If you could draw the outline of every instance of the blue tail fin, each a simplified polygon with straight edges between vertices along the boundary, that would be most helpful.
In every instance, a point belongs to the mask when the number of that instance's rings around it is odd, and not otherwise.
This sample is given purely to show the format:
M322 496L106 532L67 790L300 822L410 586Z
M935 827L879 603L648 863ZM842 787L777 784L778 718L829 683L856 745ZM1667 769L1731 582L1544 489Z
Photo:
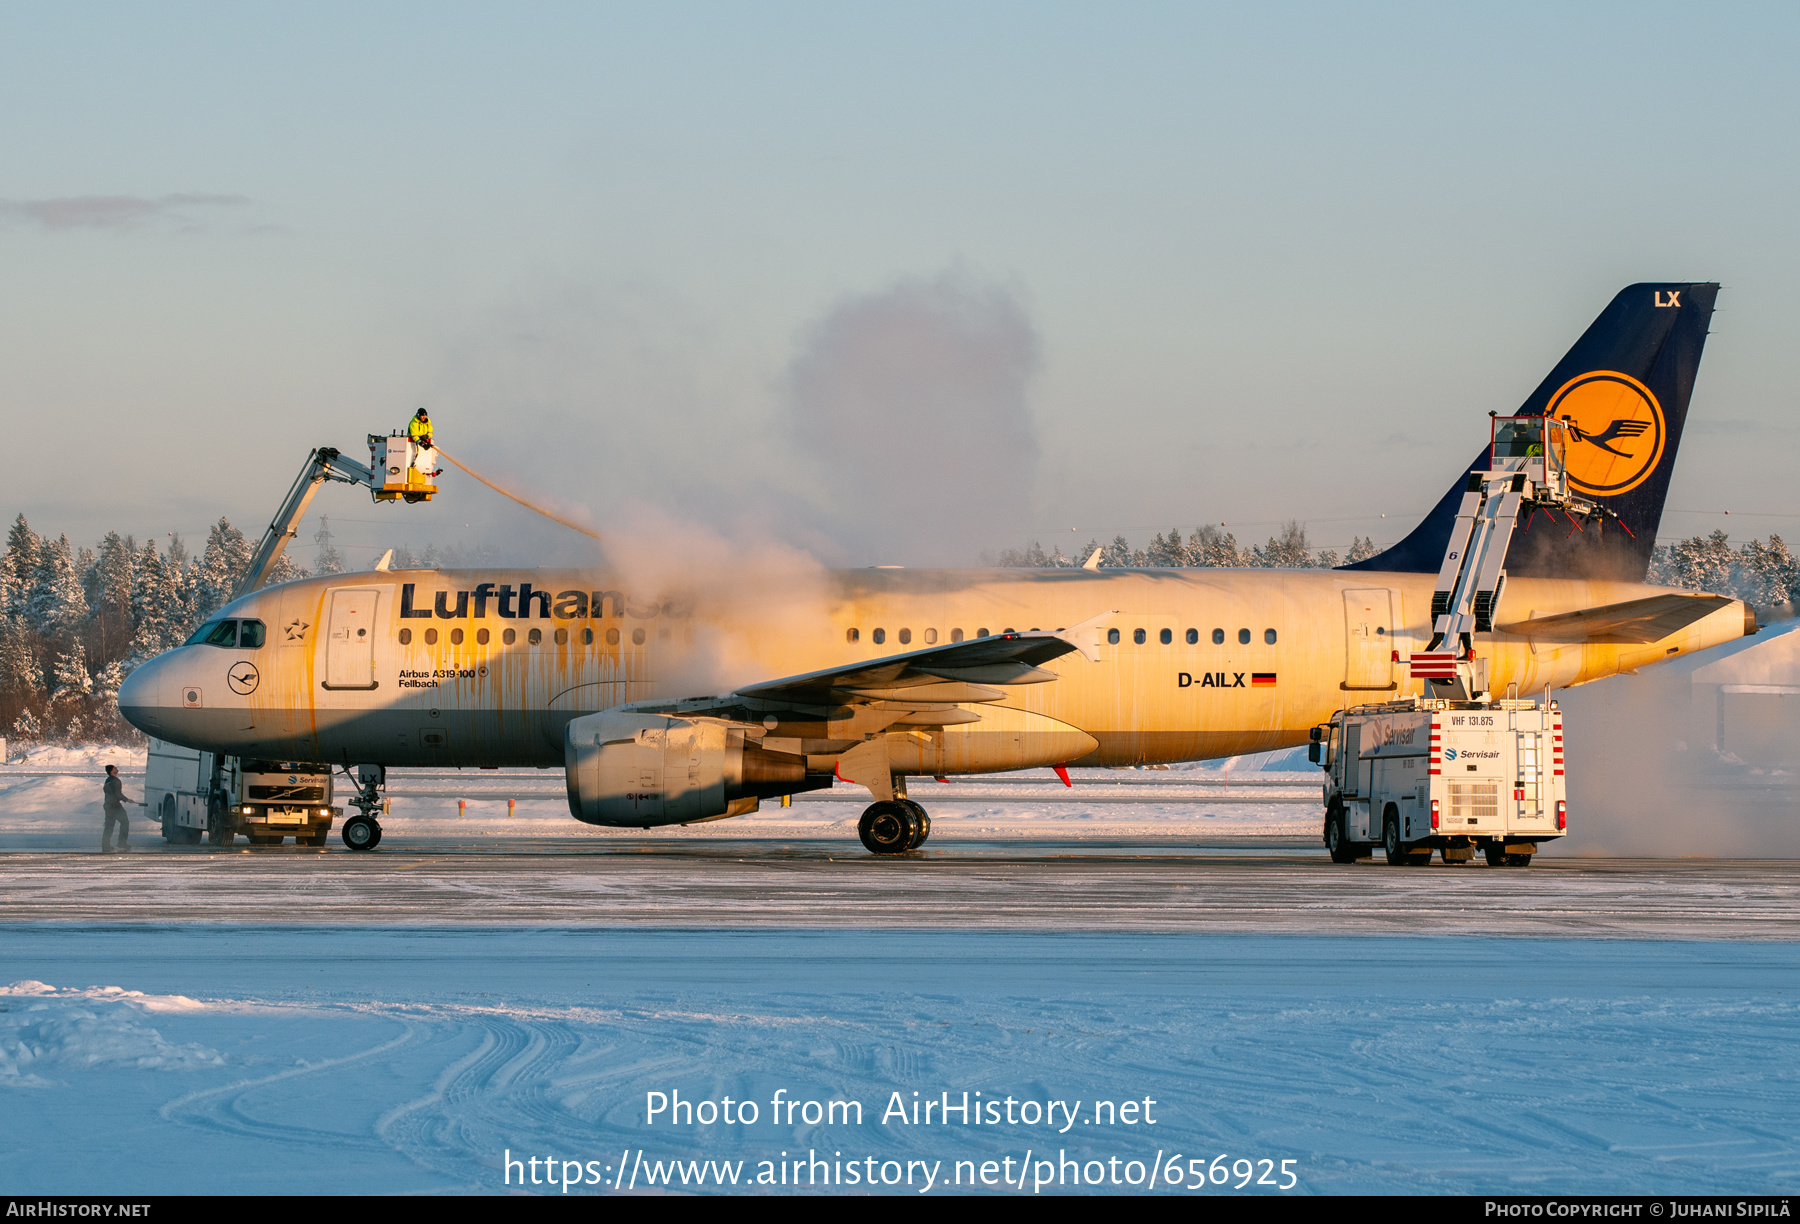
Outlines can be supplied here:
M1505 567L1512 576L1595 578L1642 581L1648 567L1718 289L1717 283L1642 283L1622 290L1517 411L1517 415L1551 415L1572 420L1580 431L1568 454L1571 489L1617 514L1620 523L1578 532L1546 527L1542 517L1514 536ZM1436 572L1440 567L1469 471L1487 469L1486 446L1425 518L1401 543L1343 569L1397 572ZM1472 435L1482 424L1470 419Z

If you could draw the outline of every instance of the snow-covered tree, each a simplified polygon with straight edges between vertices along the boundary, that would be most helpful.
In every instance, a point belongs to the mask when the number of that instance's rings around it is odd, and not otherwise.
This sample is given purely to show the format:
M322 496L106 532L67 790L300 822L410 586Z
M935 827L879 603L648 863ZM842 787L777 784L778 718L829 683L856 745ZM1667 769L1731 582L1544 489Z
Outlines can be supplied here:
M63 535L55 542L42 538L38 552L38 561L25 603L25 618L32 629L47 636L64 637L72 634L87 617L88 602L67 536Z
M265 585L275 585L312 576L309 571L298 565L285 551L270 569L265 581Z
M1104 547L1101 564L1106 567L1119 568L1142 567L1147 559L1142 551L1134 551L1123 534L1115 536L1114 541Z
M1357 537L1353 535L1353 542L1345 558L1345 563L1354 563L1364 560L1377 554L1378 550L1369 537Z
M171 621L176 641L184 641L204 619L200 597L200 566L188 553L180 534L173 534L164 559L165 573L165 586L171 601Z
M86 701L93 692L93 676L89 673L85 648L76 640L68 650L59 653L51 676L50 707L65 716L77 715L85 709Z
M1225 568L1236 567L1244 563L1235 540L1234 533L1223 532L1220 528L1208 524L1198 528L1190 538L1188 549L1193 564L1197 566Z
M37 569L41 540L29 526L22 512L16 518L9 532L5 552L0 557L0 614L16 618L24 617L26 604Z
M1158 534L1146 551L1146 562L1153 567L1185 567L1192 564L1188 548L1180 528L1173 528L1166 535Z
M42 726L31 710L26 709L12 723L12 734L21 741L34 742L42 738Z
M343 573L346 567L338 551L332 544L334 533L330 530L328 516L321 515L320 526L314 537L317 548L313 572L321 576Z
M1304 526L1296 520L1290 520L1283 524L1279 535L1270 537L1266 545L1253 549L1250 564L1258 567L1281 568L1297 568L1312 567L1313 561Z
M228 602L248 569L252 550L243 533L222 517L209 531L208 540L200 560L194 612L202 621Z
M134 604L136 550L134 541L110 531L100 543L86 584L90 602L90 641L97 662L109 662L123 657L135 635L136 623Z
M1049 559L1035 539L1026 549L1004 549L998 559L998 566L1012 568L1042 568L1048 565Z
M32 648L29 631L21 622L8 618L0 621L0 699L18 704L30 703L43 696L43 674Z

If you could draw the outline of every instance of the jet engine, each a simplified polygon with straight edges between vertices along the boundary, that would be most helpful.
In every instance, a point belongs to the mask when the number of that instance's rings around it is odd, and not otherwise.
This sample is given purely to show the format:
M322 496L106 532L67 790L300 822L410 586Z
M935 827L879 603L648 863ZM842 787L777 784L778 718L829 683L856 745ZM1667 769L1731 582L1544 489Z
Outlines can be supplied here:
M755 811L759 799L830 786L831 775L807 776L804 757L767 751L747 740L743 731L724 722L615 710L580 717L569 724L565 736L566 785L571 812L581 822L609 826L644 827L705 821Z

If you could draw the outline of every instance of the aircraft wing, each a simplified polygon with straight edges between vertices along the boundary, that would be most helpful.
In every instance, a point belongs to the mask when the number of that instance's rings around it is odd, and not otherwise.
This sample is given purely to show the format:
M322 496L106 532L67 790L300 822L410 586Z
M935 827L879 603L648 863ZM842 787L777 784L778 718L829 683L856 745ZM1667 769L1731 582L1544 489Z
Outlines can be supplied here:
M1045 682L1057 677L1040 665L1082 648L1063 634L1042 631L993 635L741 687L733 696L806 705L833 705L860 700L916 699L942 702L991 701L1003 696L987 686Z
M628 708L650 712L717 717L768 727L771 714L784 725L814 723L806 738L855 740L904 720L916 725L943 725L979 721L979 715L955 707L1003 700L1003 686L1048 682L1058 676L1041 665L1075 651L1097 660L1102 623L1118 614L1111 610L1067 629L1005 633L896 654L744 686L721 696L635 702Z
M1671 592L1642 599L1496 626L1500 632L1551 642L1590 642L1602 644L1642 644L1657 641L1734 602L1726 597L1707 594L1684 594Z

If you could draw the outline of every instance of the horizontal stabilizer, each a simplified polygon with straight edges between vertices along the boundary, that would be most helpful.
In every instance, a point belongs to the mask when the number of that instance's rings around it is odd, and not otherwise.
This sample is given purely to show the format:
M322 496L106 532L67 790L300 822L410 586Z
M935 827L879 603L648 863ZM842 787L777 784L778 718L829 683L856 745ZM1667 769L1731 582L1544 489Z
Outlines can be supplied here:
M1660 640L1735 602L1725 597L1707 594L1666 593L1642 599L1496 626L1496 631L1541 641L1608 644L1644 644Z

